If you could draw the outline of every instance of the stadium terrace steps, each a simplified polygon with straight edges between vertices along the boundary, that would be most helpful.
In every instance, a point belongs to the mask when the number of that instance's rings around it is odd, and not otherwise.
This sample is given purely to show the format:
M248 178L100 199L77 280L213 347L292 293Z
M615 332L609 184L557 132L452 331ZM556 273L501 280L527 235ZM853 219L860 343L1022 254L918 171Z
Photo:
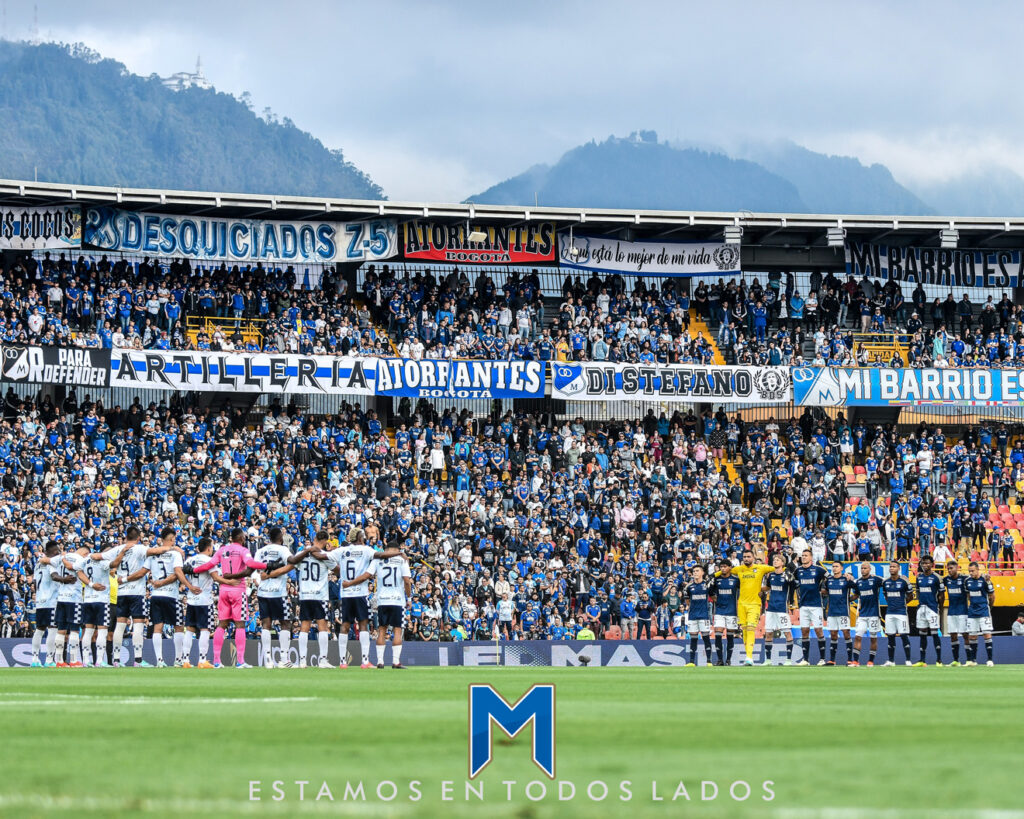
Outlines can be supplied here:
M715 337L702 317L700 317L696 310L692 308L690 310L690 332L691 336L702 334L713 350L713 363L717 365L726 365L726 360L718 345Z

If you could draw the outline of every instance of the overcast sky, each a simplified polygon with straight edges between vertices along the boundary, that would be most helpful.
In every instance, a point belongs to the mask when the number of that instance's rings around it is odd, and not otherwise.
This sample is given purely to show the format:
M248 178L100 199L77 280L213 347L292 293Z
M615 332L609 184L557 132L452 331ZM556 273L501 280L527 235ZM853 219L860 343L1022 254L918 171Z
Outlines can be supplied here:
M268 106L344 154L380 184L391 199L457 201L590 139L654 128L663 139L731 146L748 140L788 138L813 149L884 163L905 184L944 179L988 164L1006 165L1024 175L1024 108L1019 101L1020 37L1024 8L1020 3L874 2L700 3L585 0L490 2L300 0L292 3L218 0L128 3L118 0L2 0L4 37L29 38L36 4L41 39L84 43L141 75L191 70L201 54L204 72L220 91L251 93L257 112Z

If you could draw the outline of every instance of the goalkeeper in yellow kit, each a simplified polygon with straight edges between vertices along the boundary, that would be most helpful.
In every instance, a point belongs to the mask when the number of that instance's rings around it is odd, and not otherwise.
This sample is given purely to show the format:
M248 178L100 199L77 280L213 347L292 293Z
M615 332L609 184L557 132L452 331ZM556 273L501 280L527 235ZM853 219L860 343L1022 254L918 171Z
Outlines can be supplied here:
M754 564L754 553L748 549L742 553L742 563L732 571L740 580L737 608L739 624L743 634L743 640L746 655L744 665L753 665L753 650L757 626L761 615L761 607L760 594L762 581L765 575L774 571L771 566L764 564Z

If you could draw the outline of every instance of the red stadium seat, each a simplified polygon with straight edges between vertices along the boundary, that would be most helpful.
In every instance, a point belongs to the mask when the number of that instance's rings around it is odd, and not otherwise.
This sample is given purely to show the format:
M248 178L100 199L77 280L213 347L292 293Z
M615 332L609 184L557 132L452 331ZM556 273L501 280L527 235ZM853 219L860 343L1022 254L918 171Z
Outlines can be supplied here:
M617 626L609 626L604 633L604 639L613 640L618 640L622 639L621 629Z

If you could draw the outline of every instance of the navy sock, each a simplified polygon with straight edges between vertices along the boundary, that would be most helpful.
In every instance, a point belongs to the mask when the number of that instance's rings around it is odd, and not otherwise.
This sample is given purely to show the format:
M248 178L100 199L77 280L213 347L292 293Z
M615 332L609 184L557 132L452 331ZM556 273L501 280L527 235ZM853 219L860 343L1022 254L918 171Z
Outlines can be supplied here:
M809 662L809 655L810 641L809 637L807 638L801 638L801 647L803 655L802 659Z
M936 633L932 635L932 640L936 658L936 663L942 662L942 650L940 636Z
M911 661L911 643L909 635L902 635L902 642L905 654L905 661ZM923 658L924 655L922 653L922 661L924 661Z
M715 648L719 659L723 659L723 639L721 634L716 634L715 639Z
M894 662L895 660L896 636L894 635L887 636L889 660Z
M690 637L690 662L696 665L697 655L697 651L698 639L695 635Z
M993 650L993 639L989 638L985 640L986 651L987 653L987 660L994 661Z
M820 638L817 642L818 646L819 660L827 660L826 649L826 642L824 638Z

